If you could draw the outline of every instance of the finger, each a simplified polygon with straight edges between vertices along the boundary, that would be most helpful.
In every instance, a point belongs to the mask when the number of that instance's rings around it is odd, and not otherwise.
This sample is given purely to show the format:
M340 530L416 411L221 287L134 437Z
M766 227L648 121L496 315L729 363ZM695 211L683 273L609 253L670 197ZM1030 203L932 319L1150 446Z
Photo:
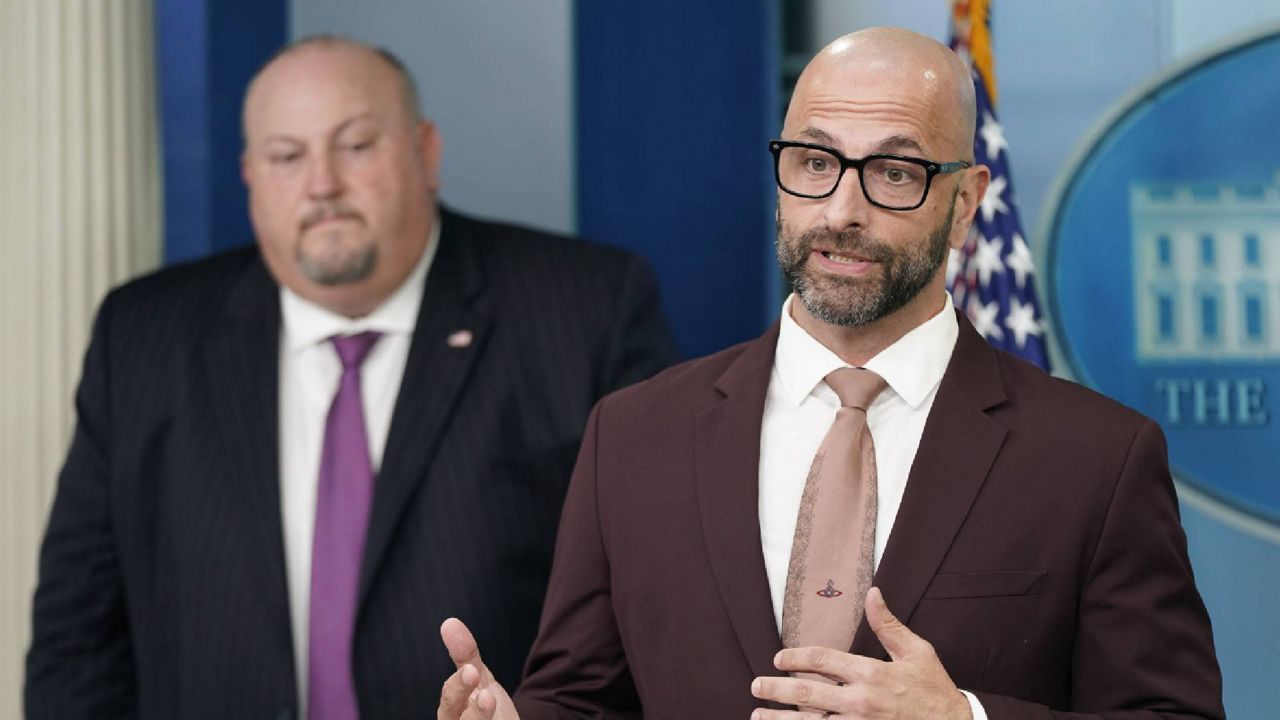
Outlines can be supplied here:
M817 712L786 710L777 710L762 708L758 708L751 714L751 720L819 720L825 717L828 720L841 720L847 716L836 714L826 715Z
M476 695L474 703L475 709L479 711L478 714L473 716L478 720L492 720L497 707L497 699L489 689L480 689Z
M803 672L821 675L835 682L849 683L857 680L873 669L880 661L823 647L786 648L775 655L774 664L777 669L788 672Z
M467 708L471 696L477 687L480 679L480 674L474 666L468 664L463 666L449 677L442 686L440 703L438 707L437 720L457 720L462 717Z
M845 708L845 695L849 692L847 688L820 681L785 677L758 677L752 682L751 691L755 698L811 709L836 710Z
M867 593L865 607L868 624L892 659L896 661L909 657L917 651L925 641L897 619L889 609L879 588L873 586Z
M480 656L479 649L473 635L463 622L455 618L446 619L440 629L442 639L451 658L459 669L466 664L472 664L481 670L486 669Z

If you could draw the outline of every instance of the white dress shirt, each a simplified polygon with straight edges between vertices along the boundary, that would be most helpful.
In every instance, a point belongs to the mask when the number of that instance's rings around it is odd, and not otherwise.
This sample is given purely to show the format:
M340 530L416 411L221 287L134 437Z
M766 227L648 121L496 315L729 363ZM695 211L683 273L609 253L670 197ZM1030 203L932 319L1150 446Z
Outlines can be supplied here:
M329 337L373 330L383 334L361 364L361 396L372 468L377 477L424 290L426 277L439 243L439 221L438 217L421 258L403 284L382 304L366 317L351 319L311 303L285 287L280 288L282 323L279 363L279 452L283 527L292 632L301 717L305 717L308 669L309 594L316 494L327 416L341 378L342 366Z
M794 294L783 305L778 343L763 413L759 478L759 517L764 557L777 626L781 633L783 602L798 511L811 463L839 408L839 399L823 378L834 370L850 366L796 323L791 314ZM958 337L958 325L949 294L939 298L939 312L869 360L863 367L880 375L888 386L867 409L867 421L875 446L878 493L874 563L877 568L894 525L924 427ZM965 692L976 720L987 718L975 697Z

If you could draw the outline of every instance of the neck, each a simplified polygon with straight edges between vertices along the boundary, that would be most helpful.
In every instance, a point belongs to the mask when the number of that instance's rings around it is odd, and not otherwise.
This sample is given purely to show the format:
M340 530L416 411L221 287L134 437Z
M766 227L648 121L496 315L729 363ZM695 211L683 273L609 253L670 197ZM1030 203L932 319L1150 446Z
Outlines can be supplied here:
M350 288L335 289L325 288L320 291L302 295L305 299L336 314L341 315L353 320L369 315L388 299L391 293L385 292L380 292L372 296L368 293L350 292Z
M790 305L791 315L798 325L851 366L858 367L863 366L872 358L913 330L936 315L945 303L945 294L930 284L906 305L894 312L869 324L857 327L834 325L818 319L810 313L797 296Z

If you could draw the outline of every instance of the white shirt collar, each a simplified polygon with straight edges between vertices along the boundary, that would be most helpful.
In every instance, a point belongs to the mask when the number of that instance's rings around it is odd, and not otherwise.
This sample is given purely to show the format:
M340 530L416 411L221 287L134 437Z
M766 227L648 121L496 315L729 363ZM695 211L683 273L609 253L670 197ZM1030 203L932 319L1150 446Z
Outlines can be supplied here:
M422 300L426 277L439 245L441 219L437 216L421 256L411 273L389 298L367 315L359 318L348 318L308 301L284 286L280 287L281 307L284 332L284 346L290 353L296 353L323 342L335 335L349 335L373 329L384 334L410 336L414 331Z
M879 374L895 392L913 409L918 409L941 380L951 356L958 334L958 323L955 316L951 296L947 293L945 303L939 312L870 359L864 367ZM841 358L802 328L792 317L790 309L795 297L793 293L783 304L774 365L776 376L790 402L798 407L823 382L826 375L842 367L850 367Z

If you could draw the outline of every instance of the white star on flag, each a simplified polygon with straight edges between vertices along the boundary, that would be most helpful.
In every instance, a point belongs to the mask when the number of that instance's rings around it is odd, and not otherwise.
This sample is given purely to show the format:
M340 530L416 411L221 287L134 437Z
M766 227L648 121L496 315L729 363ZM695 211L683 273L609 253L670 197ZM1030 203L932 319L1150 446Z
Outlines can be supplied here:
M970 310L968 314L972 321L976 330L985 337L989 339L993 338L997 340L1003 339L1003 332L996 319L1001 308L997 300L983 304L975 298L970 304Z
M1008 147L1007 143L1003 135L1003 128L989 112L984 112L982 125L979 132L986 144L986 152L990 159L994 160L1002 150Z
M1034 274L1034 264L1028 247L1020 234L1014 233L1012 248L1005 259L1005 263L1008 268L1014 271L1016 283L1020 289L1025 286L1026 278Z
M1008 208L1002 196L1007 186L1007 180L1002 176L993 176L981 203L981 211L984 221L988 224L992 222L997 213L1008 213Z
M1003 241L997 237L990 240L980 236L977 242L976 250L971 260L972 266L977 272L982 285L989 285L993 274L1004 271L1005 266L1000 254L1003 246Z
M1014 333L1016 343L1020 347L1024 346L1028 335L1040 336L1042 328L1035 318L1035 306L1030 304L1024 305L1015 297L1010 299L1010 309L1005 320L1005 326Z

